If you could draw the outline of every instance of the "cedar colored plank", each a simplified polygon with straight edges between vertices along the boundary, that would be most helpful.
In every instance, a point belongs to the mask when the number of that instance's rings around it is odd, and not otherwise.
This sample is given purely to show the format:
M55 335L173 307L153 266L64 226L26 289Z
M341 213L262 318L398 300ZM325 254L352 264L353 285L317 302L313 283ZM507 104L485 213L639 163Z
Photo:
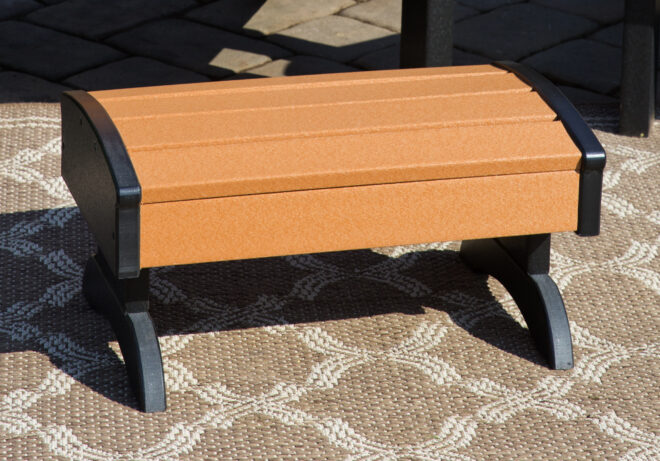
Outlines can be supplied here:
M484 238L567 231L576 229L579 174L573 171L470 178L315 190L148 204L141 206L140 255L141 267L148 267L353 249L450 240Z
M347 186L565 170L577 170L582 155L565 131L561 122L546 122L377 133L316 138L300 138L284 140L171 149L132 153L131 157L142 188L142 203L148 203Z
M418 100L408 100L395 103L385 102L368 102L327 106L233 112L224 117L211 114L204 116L176 116L158 119L149 118L143 119L117 120L116 125L126 146L132 153L142 150L157 150L168 148L257 141L303 137L396 131L424 128L485 125L531 121L552 120L557 116L536 93L516 93L512 94L476 95Z
M420 99L441 96L447 97L470 94L530 92L531 88L512 74L503 74L470 75L459 78L437 78L418 81L412 84L408 81L385 79L375 79L368 84L322 88L303 86L294 86L278 91L272 87L259 87L249 92L226 91L207 94L203 91L194 92L184 97L161 97L145 96L139 99L125 100L101 100L105 109L115 121L127 121L129 117L164 117L177 115L231 117L231 111L252 109L251 110L282 107L347 104L354 102L369 101L388 101L392 103L409 99Z

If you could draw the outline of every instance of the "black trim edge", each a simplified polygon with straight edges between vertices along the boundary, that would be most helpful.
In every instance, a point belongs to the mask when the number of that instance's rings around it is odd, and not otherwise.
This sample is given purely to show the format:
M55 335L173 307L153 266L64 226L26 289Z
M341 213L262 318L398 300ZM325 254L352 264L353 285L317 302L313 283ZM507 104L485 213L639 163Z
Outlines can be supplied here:
M606 163L606 154L601 144L573 105L557 87L542 75L530 68L518 63L507 61L497 61L494 65L514 73L526 83L530 85L557 114L565 129L582 153L579 188L577 234L581 236L594 236L599 234L603 169Z
M85 91L76 90L63 93L61 99L62 121L62 175L113 273L119 279L138 277L140 272L139 253L141 187L129 156L119 133L107 112L97 100Z

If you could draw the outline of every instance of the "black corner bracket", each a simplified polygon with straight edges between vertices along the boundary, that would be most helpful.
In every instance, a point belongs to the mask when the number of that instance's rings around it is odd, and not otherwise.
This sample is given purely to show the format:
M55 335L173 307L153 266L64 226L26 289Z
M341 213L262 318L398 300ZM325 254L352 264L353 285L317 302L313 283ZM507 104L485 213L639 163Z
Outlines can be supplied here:
M98 101L85 91L76 90L63 93L61 101L62 121L62 158L61 173L90 229L94 235L110 269L117 279L134 278L139 277L139 239L141 188L136 174L120 135L109 115Z
M557 114L564 127L582 154L580 173L578 211L578 223L576 233L581 236L594 236L599 234L603 169L606 163L606 155L602 146L587 124L573 105L568 99L553 83L537 72L521 64L508 61L500 61L493 64L517 75L521 80L530 85Z
M501 282L514 299L526 322L530 333L538 348L552 369L569 369L573 367L573 350L569 323L561 293L549 274L551 234L534 235L462 241L459 255L474 271L491 275Z

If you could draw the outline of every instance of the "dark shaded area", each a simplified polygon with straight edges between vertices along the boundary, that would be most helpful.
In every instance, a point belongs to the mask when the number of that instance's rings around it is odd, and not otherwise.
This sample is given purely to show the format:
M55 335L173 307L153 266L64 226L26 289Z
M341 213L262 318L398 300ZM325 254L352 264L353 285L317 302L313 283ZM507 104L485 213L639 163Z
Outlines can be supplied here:
M264 327L269 325L302 324L393 314L424 315L425 308L436 309L447 313L455 323L472 335L504 351L539 364L545 364L527 330L509 316L492 294L487 284L487 277L471 272L454 251L431 251L406 254L394 259L367 250L234 261L154 269L151 275L150 312L161 340L166 336ZM94 242L80 214L73 208L0 214L0 257L0 292L2 296L0 316L0 354L31 350L45 355L59 368L86 386L114 401L137 408L137 402L131 391L123 363L109 345L115 338L107 320L88 306L81 292L82 272L87 260L94 250Z

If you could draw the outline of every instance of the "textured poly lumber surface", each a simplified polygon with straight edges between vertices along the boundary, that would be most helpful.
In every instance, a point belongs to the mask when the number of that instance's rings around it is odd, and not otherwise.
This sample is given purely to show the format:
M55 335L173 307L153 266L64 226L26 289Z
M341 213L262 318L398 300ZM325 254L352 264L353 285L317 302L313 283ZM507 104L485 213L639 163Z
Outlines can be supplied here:
M96 92L91 93L108 111L123 139L142 185L143 204L261 193L425 180L569 170L576 170L581 155L543 100L514 75L489 65L463 67L369 72L197 84Z
M342 250L465 239L548 233L575 229L577 221L579 173L573 171L512 175L505 175L313 190L148 204L141 206L140 267L146 267Z
M660 393L660 193L660 138L636 139L614 135L617 111L585 113L608 153L600 237L578 238L572 232L552 235L551 273L564 295L574 341L575 369L567 371L548 371L510 297L498 283L470 271L458 258L456 242L409 247L224 262L152 270L151 309L164 357L169 411L158 414L139 413L108 321L90 309L81 292L82 271L95 243L60 176L60 125L58 104L4 104L0 106L0 446L0 458L10 460L305 460L344 461L353 459L442 460L660 460L658 400Z

